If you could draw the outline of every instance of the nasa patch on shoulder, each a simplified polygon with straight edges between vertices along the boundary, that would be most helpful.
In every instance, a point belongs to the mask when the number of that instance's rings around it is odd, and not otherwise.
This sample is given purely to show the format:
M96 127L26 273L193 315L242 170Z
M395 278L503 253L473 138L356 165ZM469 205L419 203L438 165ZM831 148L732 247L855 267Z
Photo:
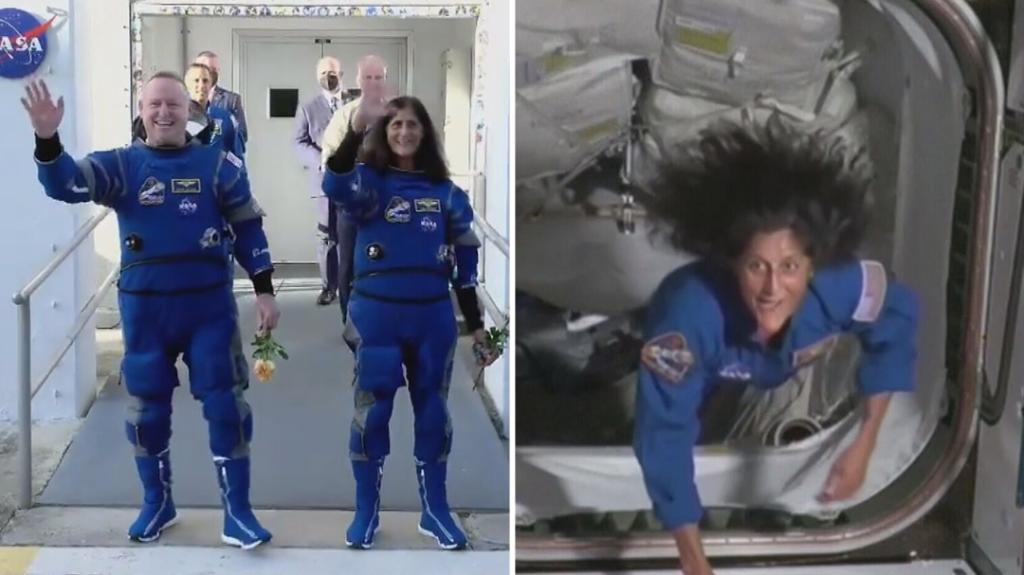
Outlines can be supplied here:
M241 169L243 165L243 161L231 152L227 152L225 158L229 162L237 168Z
M859 301L853 315L853 320L860 322L874 322L879 316L883 308L886 296L888 279L884 265L876 261L862 260L861 264L863 279Z
M681 332L671 332L657 337L649 341L643 348L641 354L641 360L647 368L670 383L679 384L693 365L695 361L692 353L689 349L685 338Z

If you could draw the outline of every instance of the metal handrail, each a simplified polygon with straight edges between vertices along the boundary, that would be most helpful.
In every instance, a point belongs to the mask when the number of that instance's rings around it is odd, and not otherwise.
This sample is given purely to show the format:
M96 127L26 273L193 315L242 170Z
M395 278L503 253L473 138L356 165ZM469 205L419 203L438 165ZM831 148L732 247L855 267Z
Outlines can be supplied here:
M508 239L490 225L479 211L474 211L474 223L479 227L485 238L492 242L506 257L509 257L510 252ZM475 188L475 179L482 174L479 172L453 172L449 175L453 178L461 177L470 178Z
M18 375L19 471L19 508L28 510L32 505L31 402L33 398L66 354L99 305L103 297L111 287L118 272L116 269L109 275L104 284L91 298L76 320L75 324L67 335L65 345L34 387L31 380L31 296L80 245L111 212L111 208L104 208L89 219L73 236L67 246L60 250L40 272L12 297L12 301L18 308Z
M99 212L91 217L76 233L71 239L68 245L57 254L38 274L13 296L14 305L20 305L28 301L28 299L38 288L56 269L91 233L111 212L110 208L105 207Z
M849 525L819 529L813 533L797 532L769 535L740 531L702 537L708 556L750 557L782 555L816 555L848 552L885 540L913 524L932 508L947 492L965 465L977 433L978 421L978 396L981 379L994 228L994 197L997 191L1004 102L1002 75L996 53L976 15L964 0L914 0L918 7L932 20L954 52L965 79L970 80L976 91L977 133L977 170L972 184L977 199L972 228L974 232L969 246L965 335L962 344L963 368L961 372L954 431L950 444L925 480L919 484L908 498L882 517ZM669 533L635 535L626 540L603 537L560 537L556 539L526 534L517 536L517 562L550 562L571 559L639 559L676 557L676 544Z
M981 399L979 413L981 420L989 426L994 426L998 424L1005 409L1010 381L1010 374L1015 348L1014 334L1020 312L1022 275L1024 275L1024 204L1023 202L1018 217L1018 228L1010 280L1009 297L1003 323L1003 335L996 378L996 391L990 391L986 374L983 373L981 388Z
M508 322L509 318L507 313L502 311L493 300L493 299L482 285L478 285L477 290L478 297L482 301L487 312L491 317L493 321L499 325L503 325Z
M509 245L508 240L504 237L496 230L484 219L477 213L474 218L474 222L479 227L486 239L493 243L506 257L509 257Z
M481 231L485 239L493 243L506 258L510 257L509 241L489 224L479 211L474 211L474 223ZM483 281L477 287L478 298L482 301L487 312L495 322L502 326L509 322L509 313L500 309L483 285L487 281ZM451 177L466 177L472 180L474 188L476 177L482 174L478 172L451 172Z
M92 295L80 313L74 325L65 337L64 343L60 351L55 354L44 374L37 378L31 389L31 396L33 400L48 378L56 369L63 358L73 345L78 336L88 323L92 315L100 305L106 295L116 283L120 270L115 267L106 278L98 291Z

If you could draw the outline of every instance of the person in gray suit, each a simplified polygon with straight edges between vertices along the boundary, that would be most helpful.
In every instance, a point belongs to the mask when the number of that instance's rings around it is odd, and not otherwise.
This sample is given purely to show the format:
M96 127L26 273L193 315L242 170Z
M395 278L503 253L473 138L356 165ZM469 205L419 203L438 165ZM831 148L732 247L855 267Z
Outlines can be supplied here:
M202 51L193 62L205 65L210 68L213 74L212 81L214 85L211 89L210 100L211 105L223 108L231 112L238 124L238 132L241 138L243 146L247 141L247 128L241 95L223 88L219 84L219 57L211 51Z
M317 252L321 278L322 289L317 299L317 305L327 305L340 298L343 319L347 317L347 304L351 279L351 258L349 254L354 247L355 227L343 217L339 209L322 192L323 167L321 157L321 145L323 134L335 111L343 105L342 75L340 62L334 57L323 57L317 64L317 77L321 90L315 97L301 106L296 115L295 144L301 164L310 174L310 192L316 203L318 222L318 241Z

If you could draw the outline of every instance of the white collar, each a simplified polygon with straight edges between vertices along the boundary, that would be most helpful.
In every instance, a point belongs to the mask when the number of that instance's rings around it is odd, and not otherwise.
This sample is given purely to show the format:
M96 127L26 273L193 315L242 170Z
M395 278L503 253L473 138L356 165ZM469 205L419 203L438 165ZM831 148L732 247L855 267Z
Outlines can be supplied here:
M343 101L342 100L343 92L340 88L335 94L326 90L321 90L323 96L329 105L332 100L336 100L338 108L342 105Z

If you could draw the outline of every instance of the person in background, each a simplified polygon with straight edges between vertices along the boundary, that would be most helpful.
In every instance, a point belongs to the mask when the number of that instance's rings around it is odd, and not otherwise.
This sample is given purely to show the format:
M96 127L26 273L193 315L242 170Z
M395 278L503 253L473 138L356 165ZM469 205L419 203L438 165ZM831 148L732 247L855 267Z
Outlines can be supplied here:
M358 110L361 103L365 98L383 104L390 98L387 87L387 63L377 55L367 55L359 60L357 70L357 85L360 90L360 96L342 106L332 117L327 127L324 131L321 145L322 149L322 160L324 164L337 150L348 131L351 120Z
M324 195L322 190L323 166L321 160L321 144L323 133L335 111L341 108L343 93L341 63L334 57L324 57L319 60L316 67L316 76L320 89L316 96L301 106L296 115L294 142L301 165L309 173L310 187L310 196L315 200L317 216L317 256L321 279L321 290L316 300L318 305L329 305L337 299L341 282L347 282L348 268L340 269L348 265L350 258L344 257L338 248L339 228L343 223L335 206Z
M244 159L244 146L241 138L238 133L238 123L232 114L226 109L213 105L209 98L212 85L212 72L206 65L193 63L189 66L186 72L184 80L194 104L200 114L190 114L190 124L196 125L203 121L207 122L207 126L197 127L194 131L201 132L209 127L208 145L220 145L224 150Z
M224 88L219 83L220 64L219 57L211 51L202 51L193 62L207 66L212 71L212 88L209 100L213 105L227 110L234 116L238 123L238 130L243 146L247 144L248 140L247 125L241 95Z

